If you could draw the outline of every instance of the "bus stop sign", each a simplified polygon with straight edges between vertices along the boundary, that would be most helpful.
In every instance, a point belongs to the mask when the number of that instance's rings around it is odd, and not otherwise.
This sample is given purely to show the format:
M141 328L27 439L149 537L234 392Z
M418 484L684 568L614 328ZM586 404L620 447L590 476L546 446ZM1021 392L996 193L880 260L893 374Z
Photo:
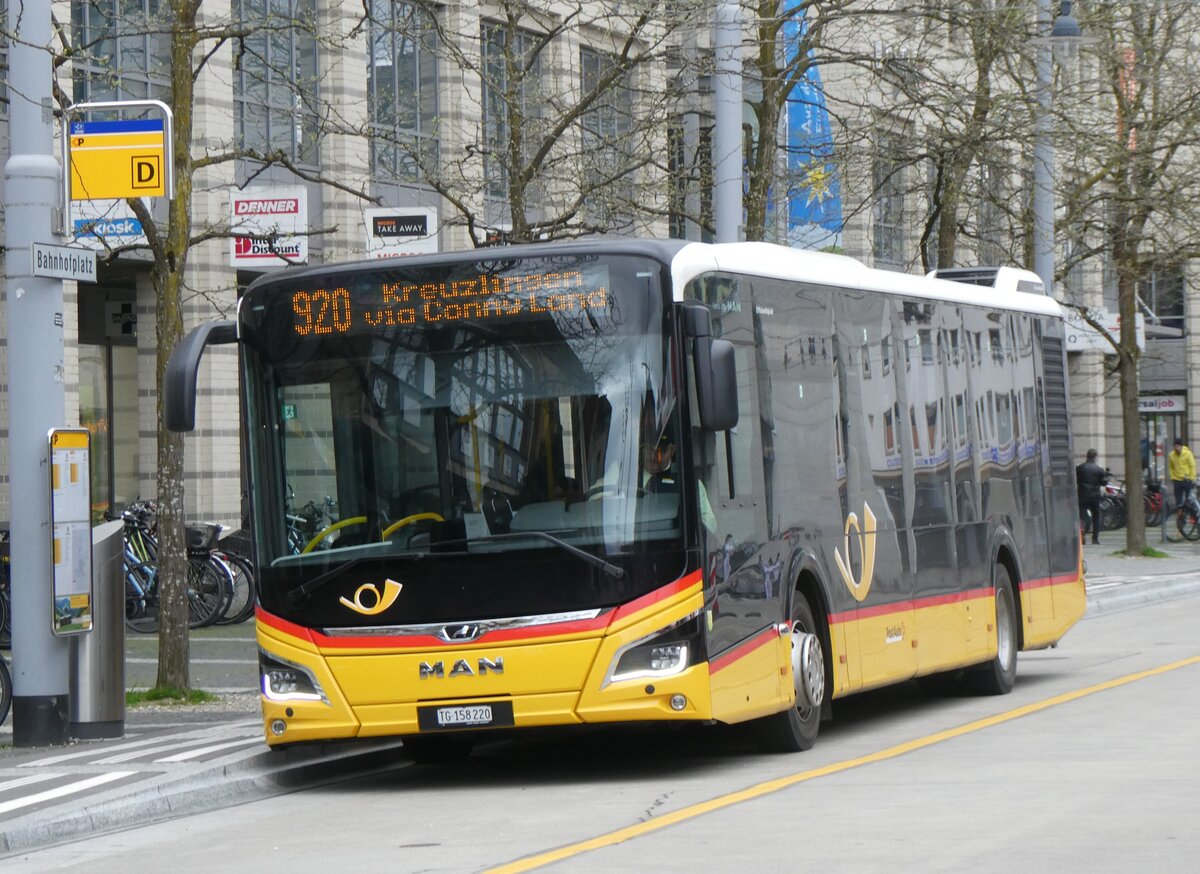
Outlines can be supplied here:
M166 141L164 119L142 119L111 121L78 121L70 123L68 144L71 177L70 188L72 200L89 200L164 196L167 192Z

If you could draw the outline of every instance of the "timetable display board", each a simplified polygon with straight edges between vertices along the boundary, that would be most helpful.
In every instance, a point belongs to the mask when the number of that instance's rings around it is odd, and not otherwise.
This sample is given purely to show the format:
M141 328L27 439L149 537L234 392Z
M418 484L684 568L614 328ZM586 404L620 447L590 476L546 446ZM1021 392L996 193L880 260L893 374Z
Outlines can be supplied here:
M90 433L83 429L54 429L49 433L50 513L52 540L53 595L52 632L60 637L90 632L93 622L91 502L89 453L90 449Z

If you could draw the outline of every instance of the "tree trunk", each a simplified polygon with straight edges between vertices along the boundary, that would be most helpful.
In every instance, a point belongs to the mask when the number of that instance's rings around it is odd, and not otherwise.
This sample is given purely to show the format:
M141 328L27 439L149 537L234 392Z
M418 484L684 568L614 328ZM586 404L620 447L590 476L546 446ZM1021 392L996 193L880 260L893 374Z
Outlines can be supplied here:
M1140 435L1140 415L1138 409L1138 369L1139 353L1136 334L1136 284L1133 277L1124 270L1120 270L1118 282L1118 301L1120 317L1120 339L1117 351L1120 394L1127 508L1126 543L1126 555L1141 556L1146 548L1146 541Z
M184 532L184 435L169 431L163 423L164 380L168 358L183 336L181 291L183 287L191 230L192 166L190 147L193 123L194 80L192 74L192 55L197 42L195 25L198 4L184 0L172 0L175 24L172 33L172 102L174 117L172 152L176 175L175 198L169 205L167 234L155 236L153 277L156 289L157 371L157 477L160 615L157 688L190 689L189 648L188 570Z

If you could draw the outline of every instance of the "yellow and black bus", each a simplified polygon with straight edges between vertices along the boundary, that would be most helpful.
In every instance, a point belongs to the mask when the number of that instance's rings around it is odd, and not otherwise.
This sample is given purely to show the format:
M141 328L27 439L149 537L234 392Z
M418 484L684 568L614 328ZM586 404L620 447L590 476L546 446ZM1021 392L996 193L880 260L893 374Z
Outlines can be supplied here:
M176 431L193 428L197 366L206 344L239 343L245 450L249 475L265 738L272 745L332 738L401 736L419 760L463 755L482 732L503 728L644 722L749 723L767 749L808 749L837 698L914 677L1004 694L1014 683L1017 651L1051 646L1081 617L1085 607L1060 308L1025 270L965 271L957 281L874 270L845 257L750 243L711 245L678 241L594 240L510 247L287 270L259 279L244 292L236 321L202 324L179 345L168 367L167 421Z

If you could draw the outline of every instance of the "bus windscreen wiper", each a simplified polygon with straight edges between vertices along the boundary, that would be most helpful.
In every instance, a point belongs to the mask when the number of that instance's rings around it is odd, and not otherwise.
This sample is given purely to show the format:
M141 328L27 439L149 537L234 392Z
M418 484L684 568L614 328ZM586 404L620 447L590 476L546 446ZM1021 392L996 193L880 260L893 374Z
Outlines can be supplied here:
M299 606L314 592L322 587L328 582L336 578L346 571L364 561L364 557L357 557L337 564L333 567L288 592L288 598L293 606Z
M556 536L544 531L525 531L491 534L461 540L441 541L435 545L464 542L475 543L522 539L533 537L545 540L588 563L598 568L608 575L619 580L626 576L625 570L618 566L598 556L579 548Z

